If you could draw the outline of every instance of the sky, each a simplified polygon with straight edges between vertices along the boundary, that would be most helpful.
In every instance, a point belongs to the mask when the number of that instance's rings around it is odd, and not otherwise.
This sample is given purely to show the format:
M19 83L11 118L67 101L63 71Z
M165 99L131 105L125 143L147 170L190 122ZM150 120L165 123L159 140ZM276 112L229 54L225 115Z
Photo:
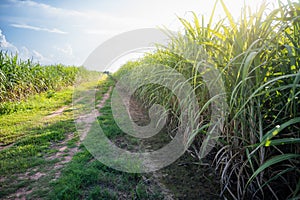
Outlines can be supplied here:
M30 59L43 65L53 64L76 65L82 65L94 49L109 39L119 34L137 29L146 28L161 28L165 27L171 30L176 31L183 29L177 17L189 18L191 15L190 11L194 11L198 15L209 16L215 1L205 0L100 0L0 0L0 49L11 52L17 52L21 59ZM234 16L238 16L243 3L241 0L223 0L229 9ZM244 0L247 4L251 4L252 9L255 9L260 0ZM218 5L216 17L219 18L225 17L220 5Z

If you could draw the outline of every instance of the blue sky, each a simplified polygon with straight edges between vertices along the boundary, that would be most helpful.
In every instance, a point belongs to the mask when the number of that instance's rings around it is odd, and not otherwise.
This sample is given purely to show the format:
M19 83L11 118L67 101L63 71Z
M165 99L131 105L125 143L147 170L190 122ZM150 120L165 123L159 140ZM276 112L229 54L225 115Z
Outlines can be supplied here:
M180 24L176 16L185 17L189 17L189 11L194 11L200 15L208 15L213 6L214 1L204 0L107 0L60 0L1 0L0 5L0 49L18 53L22 59L32 58L33 60L42 64L53 64L60 63L68 65L81 65L92 51L103 42L112 37L123 32L143 28L161 27L165 26L172 30L180 30ZM234 15L238 15L243 1L225 0L225 2ZM259 0L245 1L250 2L253 8ZM217 16L224 16L219 8L217 12Z

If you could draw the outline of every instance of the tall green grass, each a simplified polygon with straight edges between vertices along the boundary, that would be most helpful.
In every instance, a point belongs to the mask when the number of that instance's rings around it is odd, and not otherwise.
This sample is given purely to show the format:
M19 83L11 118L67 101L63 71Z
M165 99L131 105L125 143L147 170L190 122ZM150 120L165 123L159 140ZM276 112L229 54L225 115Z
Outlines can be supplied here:
M221 179L221 195L231 199L283 199L300 197L300 172L299 168L300 144L300 57L299 34L300 18L300 2L296 3L289 2L285 6L278 0L278 7L267 13L268 7L267 3L262 3L259 9L254 13L247 6L241 12L240 18L235 21L226 5L220 0L219 2L226 14L226 18L213 23L214 12L217 2L211 16L208 21L192 12L193 22L179 18L184 28L184 33L169 33L171 41L166 47L159 47L155 53L146 56L141 60L125 65L116 76L121 75L135 66L162 64L173 68L183 74L194 89L201 110L200 117L195 118L198 128L191 136L195 139L190 150L193 155L202 159L200 147L204 136L199 133L209 134L208 125L215 96L210 96L208 88L203 79L203 74L210 72L204 70L205 65L209 65L218 70L220 74L215 81L224 84L228 106L227 115L224 120L224 125L220 127L221 134L218 138L214 163ZM148 107L158 102L173 111L169 124L175 130L179 114L178 103L171 92L160 86L150 84L138 89L136 94Z
M13 55L6 52L1 51L0 54L0 113L11 112L7 108L7 104L11 104L8 102L17 102L25 99L29 96L43 92L48 91L50 96L51 91L56 91L64 88L68 86L73 85L76 81L85 79L92 74L98 74L96 73L92 73L82 67L69 66L57 65L45 66L32 62L31 60L23 61L18 58L18 55Z

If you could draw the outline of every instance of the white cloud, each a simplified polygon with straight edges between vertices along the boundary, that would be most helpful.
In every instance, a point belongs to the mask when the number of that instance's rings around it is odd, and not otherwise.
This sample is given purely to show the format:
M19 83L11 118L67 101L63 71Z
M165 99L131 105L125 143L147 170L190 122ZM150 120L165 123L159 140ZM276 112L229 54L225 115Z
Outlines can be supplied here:
M191 22L193 17L189 11L195 11L201 19L201 15L205 15L205 20L208 20L214 1L210 1L188 0L184 1L176 0L132 0L120 1L117 3L99 3L99 1L92 0L88 3L79 1L71 1L63 3L64 7L57 7L49 4L56 4L51 1L23 0L10 0L12 9L20 10L20 12L15 12L17 16L7 16L7 20L12 27L38 31L62 34L66 34L63 36L68 36L67 40L57 41L42 40L36 43L40 45L49 46L47 54L54 62L81 64L91 51L104 41L115 35L128 31L141 28L160 27L165 26L172 30L179 30L182 26L176 15L180 17L186 18ZM240 8L244 1L223 0L234 16L240 15ZM224 12L219 3L215 14L215 18L219 19L219 16L225 17ZM35 55L36 59L43 59L31 50L27 53L25 49L19 48L20 52L26 53L28 57ZM253 5L252 8L261 0L244 0L248 4ZM39 50L40 46L34 46L35 50ZM61 44L67 41L71 44ZM78 7L81 3L83 7ZM266 0L269 2L275 0ZM73 6L73 3L78 5Z
M62 15L67 16L65 15L72 16L82 16L82 13L78 11L66 9L58 8L59 7L54 7L50 5L42 3L40 3L30 0L25 0L21 1L17 0L11 0L9 1L20 7L25 7L23 6L32 7L46 11L48 12L46 13L51 13L55 15Z
M64 47L60 47L54 46L54 49L60 52L61 53L62 53L68 56L74 57L73 52L73 50L70 44L65 45Z
M66 45L54 46L53 47L54 51L55 49L55 53L50 55L51 58L57 63L62 63L68 65L81 65L82 63L82 55L79 55L77 51L77 53L75 57L74 52L72 46L69 44L64 44Z
M20 48L20 51L19 56L22 58L30 58L31 56L31 54L29 50L27 49L29 48L27 48L23 46L23 47Z
M2 34L2 30L0 28L0 49L5 51L9 51L13 53L17 53L19 52L17 48L18 47L16 47L12 44L7 41L5 36L6 35Z
M30 51L29 49L24 46L23 46L20 48L19 48L7 41L5 35L3 34L1 28L0 30L0 50L3 50L14 55L14 54L18 54L19 58L23 60L31 59L35 62L38 62L42 64L51 64L52 62L52 60L44 56L39 52L35 50Z
M63 22L69 26L76 27L82 30L82 32L89 34L97 34L95 35L103 34L103 32L107 33L111 32L118 33L125 31L131 30L137 26L145 26L145 19L142 19L135 17L117 16L114 12L110 13L100 12L96 10L87 10L81 11L70 9L61 8L52 6L48 4L36 2L31 0L20 1L16 0L10 0L15 6L22 7L26 7L29 9L33 9L32 16L36 16L37 18L54 19L59 19L59 22ZM29 26L24 23L20 23L20 21L24 21L26 19L18 19L19 21L12 25L15 27L20 28L26 28L34 30L42 30L51 32L62 33L67 33L57 29L49 29L38 27Z
M38 60L41 62L45 62L43 61L47 60L42 54L35 50L33 50L32 53L33 59Z
M48 4L40 3L30 0L19 1L17 0L11 0L9 1L20 7L28 7L35 8L38 10L36 11L41 11L45 14L49 14L58 17L56 16L63 17L75 17L87 19L97 20L101 18L101 19L110 20L108 21L115 20L125 20L127 19L118 18L114 18L116 17L106 14L91 10L85 11L80 11L69 9L61 8L52 6Z
M40 27L34 26L23 24L10 24L10 26L17 28L29 29L32 30L39 31L43 31L53 33L63 34L67 34L67 32L65 32L56 28L51 29Z
M115 30L104 30L100 28L98 29L94 28L96 29L88 29L84 30L84 33L94 35L106 35L110 36L115 35L119 33L119 31Z
M39 52L35 50L30 51L29 49L24 46L23 45L20 49L19 47L19 57L23 60L31 59L32 60L35 62L38 62L42 64L51 64L52 60L44 56Z
M33 62L37 62L43 65L46 65L53 64L53 60L46 57L41 53L35 50L30 50L24 46L22 46L19 50L19 56L21 60L25 60L29 59L33 61Z

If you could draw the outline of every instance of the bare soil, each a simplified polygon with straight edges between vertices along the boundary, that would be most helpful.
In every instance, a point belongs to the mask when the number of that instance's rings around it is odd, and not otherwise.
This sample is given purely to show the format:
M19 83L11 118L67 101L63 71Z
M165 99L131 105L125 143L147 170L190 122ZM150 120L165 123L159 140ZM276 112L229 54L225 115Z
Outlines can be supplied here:
M161 188L166 200L167 199L196 199L207 200L219 199L219 181L212 165L212 160L209 158L206 159L206 164L200 164L199 160L193 157L187 152L173 163L165 168L159 170L145 175L145 176L149 183L149 188L152 184L157 185ZM155 136L148 139L141 140L141 144L140 148L144 151L150 151L158 149L162 147L172 140L166 128ZM133 120L139 125L147 125L149 122L149 118L146 107L145 109L140 102L134 99L131 99L130 104L130 114Z

